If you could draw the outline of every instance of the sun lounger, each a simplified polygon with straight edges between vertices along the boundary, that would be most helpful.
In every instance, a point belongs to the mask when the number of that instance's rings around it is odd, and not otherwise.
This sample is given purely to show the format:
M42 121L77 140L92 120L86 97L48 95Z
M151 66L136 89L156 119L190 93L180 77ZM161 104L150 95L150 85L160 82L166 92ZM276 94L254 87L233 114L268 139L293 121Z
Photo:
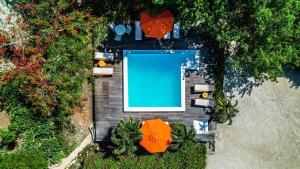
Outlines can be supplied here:
M112 76L113 74L113 68L102 68L94 67L93 70L93 75L97 75L108 76Z
M195 103L194 104L195 106L210 107L214 107L215 105L215 104L214 100L204 99L195 99Z
M196 134L203 134L208 133L208 120L206 119L200 119L198 120L193 120L193 126L195 130Z
M171 35L169 31L164 37L164 39L171 39Z
M140 21L135 21L135 40L142 40L142 31L140 25Z
M180 22L176 22L174 25L173 32L173 38L177 38L176 39L180 38Z
M197 92L211 92L215 90L214 87L214 85L212 84L195 84L194 87L194 91Z
M97 60L105 60L110 61L114 60L115 54L113 53L107 53L99 52L95 52L95 54L94 59Z

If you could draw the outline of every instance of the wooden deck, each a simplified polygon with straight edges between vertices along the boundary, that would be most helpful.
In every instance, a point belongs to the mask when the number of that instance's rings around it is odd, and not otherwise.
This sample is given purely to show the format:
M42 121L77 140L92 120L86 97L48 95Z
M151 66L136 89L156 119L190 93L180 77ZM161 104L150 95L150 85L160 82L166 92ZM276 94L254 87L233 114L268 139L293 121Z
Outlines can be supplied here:
M160 42L157 40L136 41L130 40L125 40L121 42L117 42L113 41L107 42L104 48L108 48L113 51L119 53L118 63L113 65L114 71L114 75L111 77L96 77L94 97L94 117L95 141L105 141L109 140L111 132L115 126L116 126L120 119L132 117L135 118L139 118L143 120L156 118L160 118L166 121L173 122L179 121L184 123L187 127L191 127L193 120L202 118L211 119L209 114L211 110L192 106L192 99L199 97L199 94L192 94L192 86L197 83L213 83L214 81L212 75L212 61L206 53L205 48L201 41L195 38L188 41L183 38L181 40L173 41L175 40ZM170 46L172 49L195 49L200 50L201 54L200 63L200 72L192 72L190 76L186 78L186 112L140 112L128 113L123 111L123 81L122 54L122 49L165 49L167 44L174 44ZM214 134L210 133L197 138L201 141L214 141Z

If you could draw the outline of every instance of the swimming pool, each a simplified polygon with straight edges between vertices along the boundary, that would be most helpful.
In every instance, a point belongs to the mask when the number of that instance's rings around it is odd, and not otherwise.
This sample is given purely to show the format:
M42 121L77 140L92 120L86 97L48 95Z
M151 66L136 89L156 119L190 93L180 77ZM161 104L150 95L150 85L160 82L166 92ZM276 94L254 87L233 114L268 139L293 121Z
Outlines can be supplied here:
M124 93L124 111L130 111L134 112L139 111L185 111L185 82L184 73L187 62L199 57L199 52L196 50L123 50L123 71Z

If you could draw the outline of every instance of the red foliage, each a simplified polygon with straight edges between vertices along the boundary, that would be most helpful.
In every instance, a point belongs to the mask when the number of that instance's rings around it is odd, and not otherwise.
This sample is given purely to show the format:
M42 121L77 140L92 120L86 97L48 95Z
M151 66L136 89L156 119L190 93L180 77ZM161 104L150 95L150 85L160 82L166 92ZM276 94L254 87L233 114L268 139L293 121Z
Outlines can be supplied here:
M1 35L0 36L0 44L2 44L6 42L7 40L5 36Z
M4 48L0 48L0 57L4 57L6 53L6 50L8 49Z
M86 17L90 17L92 15L90 13L86 13L85 15Z
M72 30L72 34L75 35L79 32L75 29L77 28L73 28Z

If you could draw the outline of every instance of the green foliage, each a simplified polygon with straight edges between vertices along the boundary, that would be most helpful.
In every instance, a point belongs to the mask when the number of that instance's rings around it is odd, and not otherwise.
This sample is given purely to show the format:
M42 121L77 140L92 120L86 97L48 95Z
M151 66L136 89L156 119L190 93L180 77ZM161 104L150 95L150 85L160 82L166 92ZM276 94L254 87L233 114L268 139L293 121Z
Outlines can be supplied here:
M14 107L8 110L10 118L10 124L7 132L12 133L19 133L19 136L22 141L22 144L20 150L23 151L29 151L33 149L38 150L42 153L42 157L47 161L52 164L58 162L65 155L62 149L63 144L62 143L63 137L58 133L59 131L55 125L46 119L37 115L40 115L33 109L26 108L25 106L15 105ZM16 139L16 134L14 134L14 139Z
M65 155L63 145L64 139L61 130L69 127L69 114L73 112L76 106L80 108L82 99L82 84L91 76L91 72L93 53L94 48L104 41L107 35L107 24L105 18L93 15L91 9L85 6L81 6L77 1L68 1L64 0L56 1L30 1L24 0L12 4L15 8L23 17L24 23L20 26L26 31L31 33L29 41L20 48L12 48L11 51L5 50L6 57L12 59L17 68L0 75L0 101L2 106L8 113L10 117L10 124L7 132L14 133L22 140L19 151L29 151L33 149L43 152L40 155L50 164L57 163ZM11 135L5 135L4 141L13 140Z
M139 141L142 137L142 133L140 132L141 120L134 120L133 118L129 118L127 121L123 120L120 121L111 137L112 142L115 144L114 153L117 155L125 154L126 155L133 155L134 152L137 151L138 147L138 145L137 147Z
M80 163L83 164L82 168L86 169L103 168L128 169L132 169L163 168L172 168L176 169L187 168L191 168L204 169L206 165L206 148L205 144L191 142L187 142L175 152L170 152L168 151L162 154L143 155L137 156L127 156L123 158L117 159L111 157L105 158L103 153L96 153L89 151L84 160Z
M171 124L172 130L172 132L173 144L171 145L172 149L177 149L183 145L189 142L195 142L194 138L195 138L196 133L194 129L193 128L189 130L188 130L184 124L180 123L173 123L175 124Z
M0 155L0 168L3 169L47 169L48 167L47 163L43 157L42 159L42 153L38 151L21 151L16 153L6 154Z
M236 100L236 103L234 105L232 104L230 100L229 100L224 96L223 91L218 91L220 92L216 94L216 110L214 119L219 122L222 123L223 123L229 120L229 125L233 124L232 123L232 118L236 116L236 115L239 111L236 107L238 103Z
M223 48L224 57L231 57L234 61L233 66L242 66L244 74L253 76L259 79L275 79L276 77L284 75L283 66L288 65L295 67L300 67L300 55L299 51L300 45L300 27L299 16L300 10L298 0L276 1L250 1L206 0L193 0L195 1L179 0L172 1L166 0L152 0L152 3L169 7L177 14L183 28L187 30L192 27L197 28L199 32L207 33L211 36L211 40L220 44L219 48ZM237 42L237 46L234 48L234 52L230 51L230 42Z
M0 147L3 146L13 146L15 143L17 138L16 133L10 131L4 130L0 130Z

